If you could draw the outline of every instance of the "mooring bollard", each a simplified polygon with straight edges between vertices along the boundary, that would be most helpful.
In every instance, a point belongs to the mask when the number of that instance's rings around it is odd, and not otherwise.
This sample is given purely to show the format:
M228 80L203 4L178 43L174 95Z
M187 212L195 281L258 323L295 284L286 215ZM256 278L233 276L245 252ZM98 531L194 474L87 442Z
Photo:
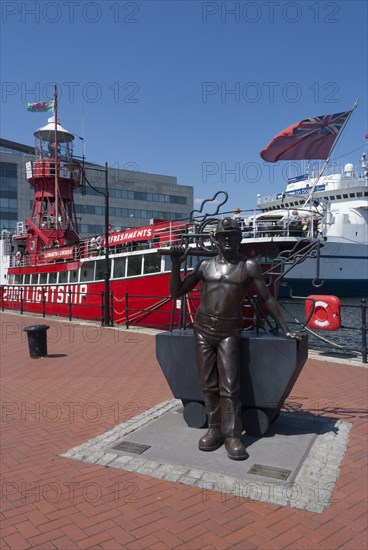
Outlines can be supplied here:
M50 327L47 325L34 325L23 328L27 334L30 357L34 358L47 357L47 331Z

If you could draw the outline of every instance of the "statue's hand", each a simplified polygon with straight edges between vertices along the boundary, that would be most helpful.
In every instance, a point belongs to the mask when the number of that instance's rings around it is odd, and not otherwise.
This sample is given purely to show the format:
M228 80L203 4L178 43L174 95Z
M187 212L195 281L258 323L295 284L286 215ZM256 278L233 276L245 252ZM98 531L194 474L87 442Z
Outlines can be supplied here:
M172 246L171 248L170 246L170 251L171 259L173 264L175 263L180 264L185 260L189 252L189 248L186 249L182 246Z
M286 334L286 338L291 339L293 339L297 341L297 342L301 342L302 340L302 334L293 332L287 332Z

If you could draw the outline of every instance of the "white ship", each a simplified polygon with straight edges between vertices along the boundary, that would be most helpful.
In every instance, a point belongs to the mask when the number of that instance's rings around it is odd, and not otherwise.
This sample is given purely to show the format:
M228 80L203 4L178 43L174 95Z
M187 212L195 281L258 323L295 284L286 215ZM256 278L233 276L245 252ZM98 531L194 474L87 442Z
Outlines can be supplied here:
M339 297L368 296L368 166L366 155L363 154L361 162L362 172L359 176L352 164L346 164L340 173L332 173L319 178L311 176L302 176L289 180L285 191L276 195L258 196L257 207L263 212L256 216L258 223L271 224L276 232L290 231L297 235L313 236L319 238L321 245L319 266L316 258L307 258L302 264L294 266L286 275L280 290L280 295L307 296L311 294L332 294ZM298 223L291 219L295 217Z

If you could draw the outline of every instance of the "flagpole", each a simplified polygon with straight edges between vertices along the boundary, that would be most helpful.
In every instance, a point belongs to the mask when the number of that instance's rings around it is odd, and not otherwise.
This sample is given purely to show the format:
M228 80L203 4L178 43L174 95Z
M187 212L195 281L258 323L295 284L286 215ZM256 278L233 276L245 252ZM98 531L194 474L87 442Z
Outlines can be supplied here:
M319 174L317 179L319 179L322 175L326 167L330 160L332 153L338 142L347 124L350 119L355 108L357 108L358 104L359 104L359 100L357 99L354 104L348 116L342 126L335 140L329 153L329 155L325 162L323 167Z
M83 145L82 149L83 153L83 158L85 158L85 148L84 131L84 115L83 104L82 106L82 113L81 111L82 117L82 135Z
M329 153L328 157L325 161L309 194L305 201L303 207L306 206L313 195L316 187L318 183L330 160L332 153L342 134L342 133L351 117L353 112L357 107L359 103L359 99L356 100L349 114L343 124L335 140Z
M57 233L56 237L58 240L58 180L58 153L57 148L58 150L57 135L57 92L56 81L54 84L54 144L55 152L54 150L55 173L55 204L54 202L55 210L55 225Z

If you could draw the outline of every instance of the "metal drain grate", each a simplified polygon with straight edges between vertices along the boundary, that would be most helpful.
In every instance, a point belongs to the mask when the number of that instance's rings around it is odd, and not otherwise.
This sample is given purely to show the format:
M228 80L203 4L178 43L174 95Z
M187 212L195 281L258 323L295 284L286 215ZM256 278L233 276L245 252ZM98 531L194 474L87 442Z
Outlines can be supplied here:
M148 445L147 445L136 443L125 441L123 441L113 447L112 448L112 449L120 451L132 453L137 454L142 454L152 446Z
M264 477L272 478L280 480L286 480L289 476L291 474L291 470L288 470L259 464L255 464L249 469L248 473L259 476Z

